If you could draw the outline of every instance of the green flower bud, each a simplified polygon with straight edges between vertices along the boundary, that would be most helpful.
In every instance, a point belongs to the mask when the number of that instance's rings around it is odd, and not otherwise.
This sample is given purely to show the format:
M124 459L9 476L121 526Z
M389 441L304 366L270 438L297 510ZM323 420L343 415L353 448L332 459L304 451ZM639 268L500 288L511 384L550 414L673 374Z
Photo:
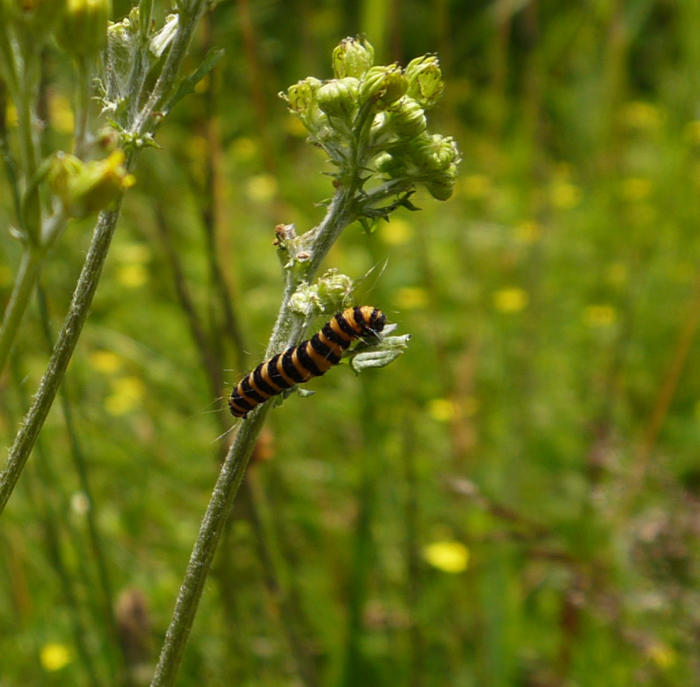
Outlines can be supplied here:
M410 154L413 161L423 173L428 173L446 170L453 163L460 163L461 157L456 142L452 137L445 137L438 134L430 135L424 135L417 138L410 147Z
M336 268L331 268L318 280L317 284L319 300L324 311L333 311L342 308L343 304L352 292L354 284L353 280L348 276L339 272Z
M48 176L49 185L54 194L61 200L66 214L72 217L84 217L102 209L118 197L121 192L133 186L134 178L123 165L125 157L123 151L116 150L104 159L85 163L75 156L57 153Z
M287 103L290 109L300 115L309 113L317 104L316 98L316 94L322 83L320 80L313 77L309 77L289 87L286 94L279 94Z
M309 77L289 87L286 94L280 92L280 97L287 103L291 111L296 114L310 133L317 135L326 123L326 118L318 106L317 94L322 84L320 80L313 77Z
M413 99L407 96L403 96L398 102L391 106L390 111L390 117L391 125L396 133L402 138L410 139L416 137L425 131L427 127L426 117L423 109L420 104Z
M356 110L359 81L351 77L341 78L329 81L319 88L317 92L317 98L318 106L330 117L341 117L349 121Z
M349 37L342 40L340 44L333 49L332 59L333 67L336 78L352 77L359 78L371 67L374 61L374 50L372 45L363 38L358 39Z
M400 67L396 64L387 66L376 66L369 69L361 81L359 94L361 103L371 101L377 105L377 109L385 109L404 95L407 89L408 83Z
M407 169L404 161L398 157L385 152L378 156L375 163L377 171L390 177L391 178L398 178L407 175Z
M434 198L438 200L446 200L450 198L453 192L457 176L457 164L451 164L447 169L434 175L428 180L424 182L425 187Z
M433 55L425 55L411 61L406 68L405 72L408 83L407 94L415 100L423 107L428 109L434 106L444 91L444 84L438 58Z
M68 54L75 58L95 58L105 46L107 41L107 27L112 11L112 0L68 0L66 11L63 15L56 33L57 42Z

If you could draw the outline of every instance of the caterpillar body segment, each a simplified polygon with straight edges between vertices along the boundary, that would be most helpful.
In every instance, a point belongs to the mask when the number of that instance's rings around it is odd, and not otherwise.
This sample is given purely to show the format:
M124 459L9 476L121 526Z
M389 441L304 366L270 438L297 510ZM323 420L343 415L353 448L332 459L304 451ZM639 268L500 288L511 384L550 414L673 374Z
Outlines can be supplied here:
M313 377L323 375L329 369L340 362L343 353L353 341L366 335L378 335L383 329L387 320L382 311L372 306L355 306L335 315L322 329L309 339L261 363L235 386L229 400L229 407L233 416L245 418L253 408L294 385L309 381Z

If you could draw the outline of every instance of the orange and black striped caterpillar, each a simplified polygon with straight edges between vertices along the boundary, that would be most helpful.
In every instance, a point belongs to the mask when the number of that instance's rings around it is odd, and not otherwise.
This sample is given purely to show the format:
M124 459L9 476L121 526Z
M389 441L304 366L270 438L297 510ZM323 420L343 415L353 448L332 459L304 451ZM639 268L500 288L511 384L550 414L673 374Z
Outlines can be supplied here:
M355 306L337 314L317 333L310 339L290 348L259 365L236 385L229 400L229 406L233 416L245 418L250 411L259 404L297 384L306 382L313 377L322 375L331 367L339 363L342 354L354 340L366 335L375 336L383 330L386 321L385 314L372 306Z

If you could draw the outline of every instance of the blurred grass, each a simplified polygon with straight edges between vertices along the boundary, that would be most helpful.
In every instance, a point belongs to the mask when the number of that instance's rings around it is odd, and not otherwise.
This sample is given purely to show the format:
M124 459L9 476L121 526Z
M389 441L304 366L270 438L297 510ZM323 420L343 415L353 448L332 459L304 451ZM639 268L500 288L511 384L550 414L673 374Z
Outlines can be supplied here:
M314 225L331 190L321 156L307 145L275 93L305 75L330 76L328 54L339 38L363 29L376 44L379 60L401 60L439 49L448 86L445 99L433 114L439 131L457 136L465 159L457 192L446 205L417 193L418 213L403 212L370 235L351 227L327 261L356 278L388 260L387 269L362 299L383 309L413 339L407 353L390 367L355 377L343 367L308 385L318 393L305 400L294 395L270 415L270 433L248 478L259 504L282 596L271 594L250 509L240 503L213 581L205 592L179 684L301 684L287 632L303 628L301 647L321 685L690 685L698 674L698 450L700 412L697 339L700 163L698 5L647 0L557 5L542 3L219 3L197 50L211 44L228 49L220 68L159 133L160 150L143 155L83 341L69 369L68 393L96 500L99 530L115 590L140 590L147 604L144 635L122 617L123 644L137 643L139 662L153 662L213 480L223 441L216 398L175 292L169 260L157 233L162 220L222 376L224 396L243 372L242 355L227 332L204 230L210 226L249 364L260 359L279 297L279 267L271 245L276 222ZM0 531L0 685L88 684L86 668L93 660L101 684L112 684L100 604L79 482L59 407L47 420L41 447L50 475L33 471L9 504ZM8 444L47 359L38 310L28 320L15 360L20 377L0 379L0 429ZM89 224L72 224L44 276L53 328L59 327L86 246ZM469 552L465 571L451 573L425 557L425 546L458 542ZM7 233L0 236L0 293L5 301L19 252ZM49 95L56 94L49 136L59 140L65 76L56 64ZM64 666L42 660L42 650L55 643L69 651ZM55 569L56 544L45 523L58 529L64 572ZM84 645L75 641L75 612L84 616ZM6 226L11 199L3 185L2 222ZM246 592L226 599L227 578ZM40 503L61 503L52 517Z

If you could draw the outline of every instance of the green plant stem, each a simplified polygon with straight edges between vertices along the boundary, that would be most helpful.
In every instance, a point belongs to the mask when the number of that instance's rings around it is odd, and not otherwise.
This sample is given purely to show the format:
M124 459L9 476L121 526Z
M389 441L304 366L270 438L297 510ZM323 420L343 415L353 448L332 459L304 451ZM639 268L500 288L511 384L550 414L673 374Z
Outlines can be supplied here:
M33 402L10 449L7 464L0 476L0 515L4 509L24 467L51 406L79 338L95 293L119 215L122 197L115 202L113 209L100 212L86 258L74 292L70 308ZM192 0L186 16L184 15L163 69L155 85L150 100L154 109L149 109L148 105L143 108L129 129L130 133L137 136L153 129L155 125L152 116L157 106L172 88L184 58L193 32L207 4L205 0ZM127 166L131 166L134 156L130 154ZM60 232L51 233L52 239Z
M231 513L236 495L246 471L249 459L269 408L269 404L262 404L255 408L242 423L239 431L224 461L196 539L179 593L172 618L165 637L151 687L165 687L174 685L206 579L209 572L224 525ZM347 225L355 219L355 186L338 189L321 224L311 231L313 243L310 249L311 256L306 273L296 277L291 270L285 271L286 282L278 315L269 340L265 357L272 355L299 341L303 332L304 319L290 309L290 298L302 280L312 280L330 247Z
M29 304L33 290L38 278L45 255L53 245L65 224L65 216L61 213L57 213L47 220L42 235L43 247L39 248L32 245L26 245L20 263L11 294L0 327L0 376L3 371L26 310Z
M31 297L38 274L41 260L38 251L33 248L26 246L22 256L9 301L7 305L0 330L0 375L4 369L14 340Z
M0 512L1 514L23 469L52 404L85 322L99 279L118 218L121 200L115 209L100 213L89 250L74 292L70 308L36 395L10 450L6 468L0 475Z
M87 129L90 99L90 66L87 58L80 56L75 63L76 77L75 104L75 119L74 142L73 150L75 155L80 158L84 157L87 146Z

